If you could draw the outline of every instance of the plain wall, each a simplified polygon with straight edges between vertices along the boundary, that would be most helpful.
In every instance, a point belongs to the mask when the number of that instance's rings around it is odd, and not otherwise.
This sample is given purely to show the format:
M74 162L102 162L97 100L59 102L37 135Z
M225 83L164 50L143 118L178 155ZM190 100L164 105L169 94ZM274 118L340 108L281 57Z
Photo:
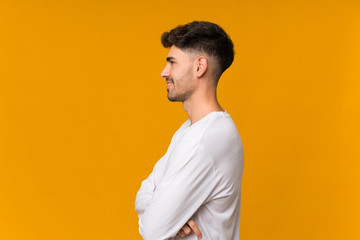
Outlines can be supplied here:
M262 0L184 1L113 1L106 0L40 1L15 1L1 0L0 5L0 239L7 240L67 240L140 239L134 205L136 193L141 183L150 173L155 163L165 152L173 134L187 118L180 104L167 101L165 80L160 77L167 53L160 43L161 33L174 27L195 20L213 21L223 27L233 39L236 52L235 61L220 80L218 91L220 102L236 123L244 144L245 162L242 190L241 221L241 240L277 240L360 239L360 153L359 149L360 121L360 1L266 1Z

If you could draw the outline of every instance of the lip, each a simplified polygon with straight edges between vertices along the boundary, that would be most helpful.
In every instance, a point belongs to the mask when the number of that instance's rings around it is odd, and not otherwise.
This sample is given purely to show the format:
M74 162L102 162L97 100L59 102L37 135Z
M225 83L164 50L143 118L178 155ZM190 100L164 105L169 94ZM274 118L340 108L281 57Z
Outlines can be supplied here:
M174 84L173 82L166 82L167 84L166 89L169 90L171 86L175 85Z
M173 83L175 82L168 80L166 81L167 85L167 89L168 89L175 84Z

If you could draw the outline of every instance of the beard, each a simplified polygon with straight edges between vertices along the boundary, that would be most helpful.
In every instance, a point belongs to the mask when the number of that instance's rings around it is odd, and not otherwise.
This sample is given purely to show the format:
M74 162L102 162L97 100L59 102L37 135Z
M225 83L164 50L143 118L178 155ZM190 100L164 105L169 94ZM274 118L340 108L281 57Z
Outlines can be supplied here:
M193 81L193 75L191 69L189 68L187 72L180 78L176 81L175 82L173 78L170 77L166 79L172 81L173 85L168 91L168 94L167 96L170 102L183 102L187 100L193 93L194 92Z
M187 100L193 94L194 90L191 83L189 82L181 82L175 83L173 79L171 78L169 78L167 79L173 82L173 86L168 91L168 97L169 101L174 102L183 102Z
M189 98L192 94L193 91L192 90L188 90L180 93L170 93L170 91L168 91L168 95L167 96L169 101L174 102L183 102Z

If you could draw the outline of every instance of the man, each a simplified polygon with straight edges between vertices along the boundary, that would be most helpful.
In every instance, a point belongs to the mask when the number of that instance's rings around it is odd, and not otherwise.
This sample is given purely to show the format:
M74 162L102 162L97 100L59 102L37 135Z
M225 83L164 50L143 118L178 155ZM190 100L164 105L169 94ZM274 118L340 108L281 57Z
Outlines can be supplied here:
M143 181L141 187L136 196L135 208L139 216L139 230L144 240L162 240L175 238L194 239L203 238L207 240L238 240L240 228L240 191L243 168L243 152L241 140L235 125L230 116L218 103L216 95L216 87L221 74L231 65L234 57L233 43L224 30L217 25L209 22L194 22L177 27L169 32L162 33L161 41L164 47L170 48L167 58L167 63L160 76L166 79L168 96L169 101L181 101L189 118L174 135L166 154L158 161L149 177Z

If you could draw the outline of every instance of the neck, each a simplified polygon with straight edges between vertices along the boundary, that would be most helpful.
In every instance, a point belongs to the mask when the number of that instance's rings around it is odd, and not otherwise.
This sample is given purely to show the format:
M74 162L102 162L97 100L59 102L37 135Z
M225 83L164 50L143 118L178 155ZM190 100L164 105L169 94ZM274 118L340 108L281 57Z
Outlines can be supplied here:
M198 121L204 117L211 112L220 111L224 112L224 110L220 105L217 100L216 93L216 88L203 92L194 92L192 96L190 98L183 102L183 108L186 112L191 122L191 125Z

